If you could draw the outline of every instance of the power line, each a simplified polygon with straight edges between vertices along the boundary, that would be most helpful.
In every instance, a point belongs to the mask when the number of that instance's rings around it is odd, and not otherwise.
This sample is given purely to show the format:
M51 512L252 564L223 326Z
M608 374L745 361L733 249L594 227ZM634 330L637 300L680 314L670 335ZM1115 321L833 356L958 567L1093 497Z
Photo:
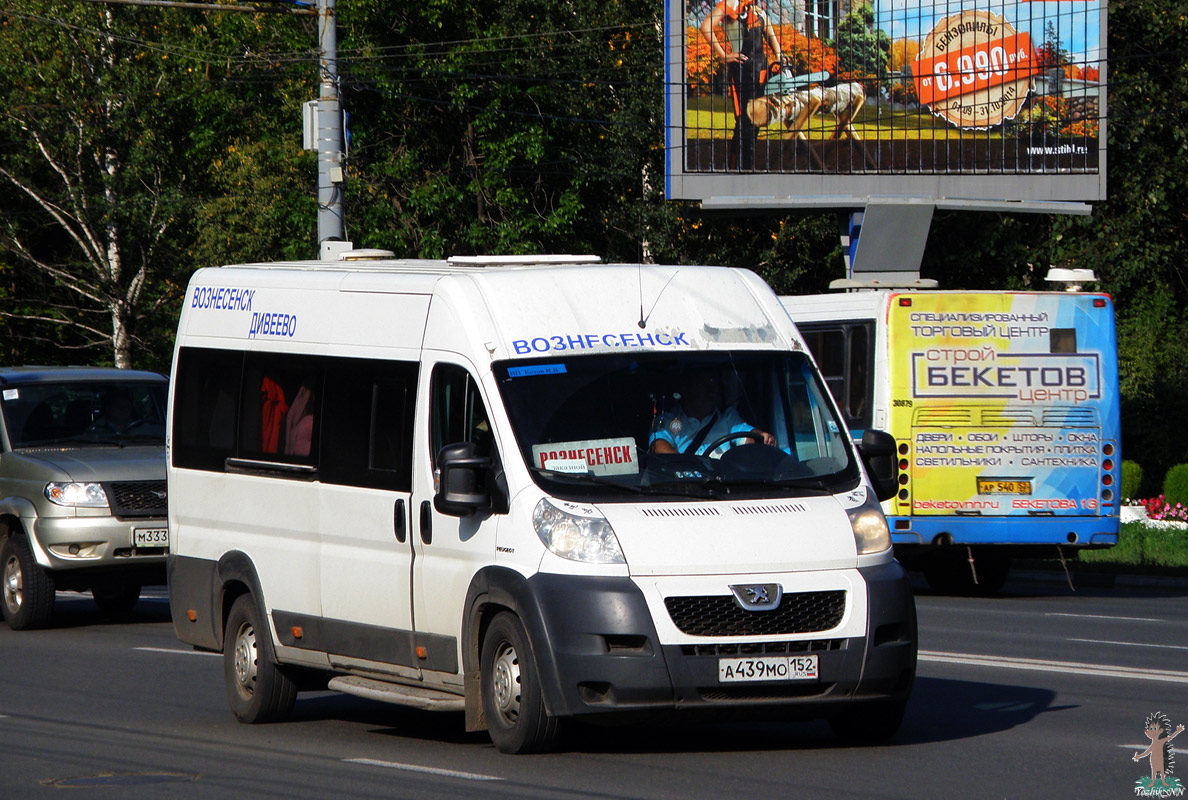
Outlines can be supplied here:
M153 6L160 7L224 12L267 13L275 13L308 16L316 15L316 11L311 8L279 8L272 6L261 6L237 4L231 5L185 2L179 2L175 0L81 0L85 2L108 5ZM295 2L294 5L301 5Z

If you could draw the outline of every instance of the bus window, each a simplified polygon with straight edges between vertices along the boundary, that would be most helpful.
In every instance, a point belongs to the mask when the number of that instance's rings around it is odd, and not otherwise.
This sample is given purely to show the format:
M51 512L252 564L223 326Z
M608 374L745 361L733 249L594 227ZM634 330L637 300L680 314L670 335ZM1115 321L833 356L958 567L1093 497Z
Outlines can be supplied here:
M861 430L870 427L873 392L873 349L871 345L871 331L874 323L859 321L832 323L802 323L799 327L829 389L840 407L848 427L853 430Z

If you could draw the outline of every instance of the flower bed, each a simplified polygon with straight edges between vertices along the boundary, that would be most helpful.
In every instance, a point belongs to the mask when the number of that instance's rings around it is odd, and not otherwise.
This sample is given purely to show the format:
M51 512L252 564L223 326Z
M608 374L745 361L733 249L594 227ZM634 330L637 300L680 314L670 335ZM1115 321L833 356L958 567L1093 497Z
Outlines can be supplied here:
M1183 530L1188 529L1188 509L1178 502L1172 506L1162 494L1155 498L1139 500L1137 506L1131 501L1122 507L1122 521L1141 521L1146 527Z

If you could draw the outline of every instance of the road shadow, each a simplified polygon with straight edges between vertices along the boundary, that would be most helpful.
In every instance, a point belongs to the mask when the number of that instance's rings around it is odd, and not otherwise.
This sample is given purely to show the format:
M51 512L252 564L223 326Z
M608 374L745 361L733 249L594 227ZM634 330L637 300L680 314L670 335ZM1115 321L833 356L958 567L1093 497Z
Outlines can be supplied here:
M1108 597L1130 597L1175 598L1188 597L1188 577L1144 576L1072 570L1067 576L1062 570L1015 570L1000 591L983 598ZM952 595L932 590L920 572L908 571L915 594L925 597L969 597L972 595Z
M130 611L122 613L103 612L94 601L90 592L59 592L55 598L54 611L48 627L52 629L70 629L95 626L160 623L172 621L166 588L162 587L144 587L140 599Z
M609 754L673 754L702 752L797 751L842 749L856 746L839 738L825 721L781 718L771 713L735 714L728 718L710 718L696 713L673 713L621 725L567 724L558 751ZM870 749L889 748L964 740L1006 731L1026 724L1041 714L1074 709L1072 705L1054 706L1055 692L1033 687L918 676L903 725L894 739ZM448 743L491 746L487 733L466 733L462 713L426 712L334 693L321 693L315 696L301 695L291 719L295 722L309 723L327 719L369 726L375 735Z

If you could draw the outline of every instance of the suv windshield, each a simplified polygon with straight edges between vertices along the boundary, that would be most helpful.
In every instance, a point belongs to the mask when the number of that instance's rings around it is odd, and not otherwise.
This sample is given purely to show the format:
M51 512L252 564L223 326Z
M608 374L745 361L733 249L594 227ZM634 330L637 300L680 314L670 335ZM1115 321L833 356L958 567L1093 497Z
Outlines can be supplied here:
M52 445L121 444L164 444L166 387L165 382L101 381L40 383L6 387L3 391L2 409L11 447L16 448Z
M712 353L593 355L550 361L517 361L497 363L493 368L520 448L539 485L554 496L626 501L639 494L703 497L734 496L788 496L843 491L855 487L859 474L841 426L807 357L799 352L718 352Z

